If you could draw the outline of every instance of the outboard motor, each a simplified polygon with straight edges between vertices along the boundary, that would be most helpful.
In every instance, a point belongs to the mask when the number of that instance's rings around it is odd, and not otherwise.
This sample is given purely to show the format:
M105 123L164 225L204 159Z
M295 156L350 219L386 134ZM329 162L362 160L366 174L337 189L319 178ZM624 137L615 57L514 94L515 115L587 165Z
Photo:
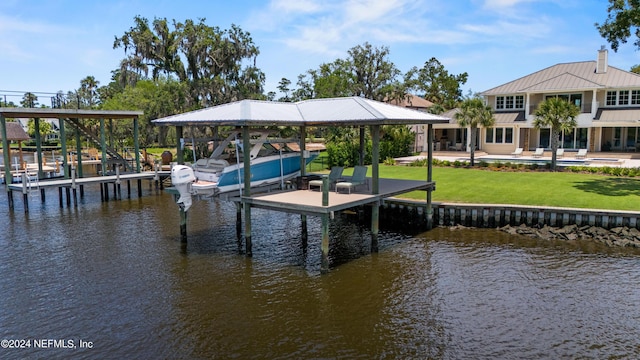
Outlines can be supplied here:
M191 184L196 180L193 169L191 167L183 165L175 165L171 170L171 180L174 187L176 188L180 195L179 200L178 198L177 203L186 213L192 204L191 191Z

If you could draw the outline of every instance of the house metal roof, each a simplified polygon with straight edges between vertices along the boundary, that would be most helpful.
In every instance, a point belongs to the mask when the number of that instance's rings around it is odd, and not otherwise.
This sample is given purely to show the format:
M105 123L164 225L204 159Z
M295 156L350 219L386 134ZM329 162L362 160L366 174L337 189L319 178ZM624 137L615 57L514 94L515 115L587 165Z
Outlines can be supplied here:
M599 109L594 120L592 124L595 126L600 125L609 127L614 126L640 126L640 108L631 108L627 109Z
M355 126L360 125L423 124L448 123L448 118L385 103L359 97L345 97L341 98L314 99L293 103L251 100L244 100L153 120L156 125L220 125L243 126L265 126L269 125L292 126L312 125L317 126L330 125Z
M558 64L485 91L480 94L485 96L524 93L597 89L608 88L623 88L640 87L640 75L619 69L609 65L606 72L600 73L596 73L597 61L586 61L584 62L577 62Z
M401 100L390 100L385 102L390 104L405 107L417 109L426 109L434 105L434 103L419 96L415 95L409 95Z
M495 123L498 124L506 124L513 123L516 121L523 121L525 120L525 116L524 111L519 111L517 112L497 112L492 115L494 115Z

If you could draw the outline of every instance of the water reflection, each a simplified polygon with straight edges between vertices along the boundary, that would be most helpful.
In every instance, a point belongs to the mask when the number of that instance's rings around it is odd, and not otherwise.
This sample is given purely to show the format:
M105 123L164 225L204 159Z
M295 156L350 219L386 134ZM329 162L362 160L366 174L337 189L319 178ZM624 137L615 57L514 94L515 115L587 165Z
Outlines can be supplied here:
M253 258L239 254L235 223L235 205L225 202L195 202L188 218L189 243L183 246L180 241L178 212L170 196L145 187L143 197L101 203L99 191L88 191L77 208L61 208L51 198L42 206L36 196L28 214L7 211L5 194L0 195L0 214L4 232L0 236L0 338L71 338L92 341L97 345L92 350L44 349L0 349L2 358L65 357L94 358L406 358L637 358L640 354L640 313L635 309L640 301L640 253L627 249L612 249L590 242L546 242L492 231L442 228L414 236L386 230L380 231L380 253L370 254L370 231L350 215L337 217L331 224L331 273L320 276L320 220L309 216L307 249L301 242L300 216L256 209L253 213Z

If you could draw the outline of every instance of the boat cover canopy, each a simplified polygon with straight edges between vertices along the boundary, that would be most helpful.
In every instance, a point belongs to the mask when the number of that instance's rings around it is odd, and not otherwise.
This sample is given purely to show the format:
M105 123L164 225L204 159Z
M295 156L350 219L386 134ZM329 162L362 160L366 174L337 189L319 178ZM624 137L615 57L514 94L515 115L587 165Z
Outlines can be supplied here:
M316 126L331 125L352 126L363 125L425 124L448 123L449 118L386 103L358 97L344 97L338 98L311 99L293 103L289 102L262 101L256 100L243 100L162 118L152 121L157 125L171 125L175 126L196 125L255 126L268 126L272 125L287 126L304 126L309 125Z

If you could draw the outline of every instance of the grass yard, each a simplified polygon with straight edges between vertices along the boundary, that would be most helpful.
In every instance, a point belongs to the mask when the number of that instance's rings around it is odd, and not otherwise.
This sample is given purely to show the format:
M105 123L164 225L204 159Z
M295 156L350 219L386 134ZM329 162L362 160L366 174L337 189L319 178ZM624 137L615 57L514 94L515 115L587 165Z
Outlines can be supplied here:
M531 205L619 210L640 211L640 178L628 178L564 172L524 171L497 171L448 167L433 167L433 179L436 183L436 190L433 194L432 201L470 203ZM388 166L380 164L380 177L416 180L425 180L427 175L427 167ZM425 192L416 191L402 196L406 198L425 200ZM349 174L353 169L345 169L345 174ZM371 177L371 169L367 175Z

